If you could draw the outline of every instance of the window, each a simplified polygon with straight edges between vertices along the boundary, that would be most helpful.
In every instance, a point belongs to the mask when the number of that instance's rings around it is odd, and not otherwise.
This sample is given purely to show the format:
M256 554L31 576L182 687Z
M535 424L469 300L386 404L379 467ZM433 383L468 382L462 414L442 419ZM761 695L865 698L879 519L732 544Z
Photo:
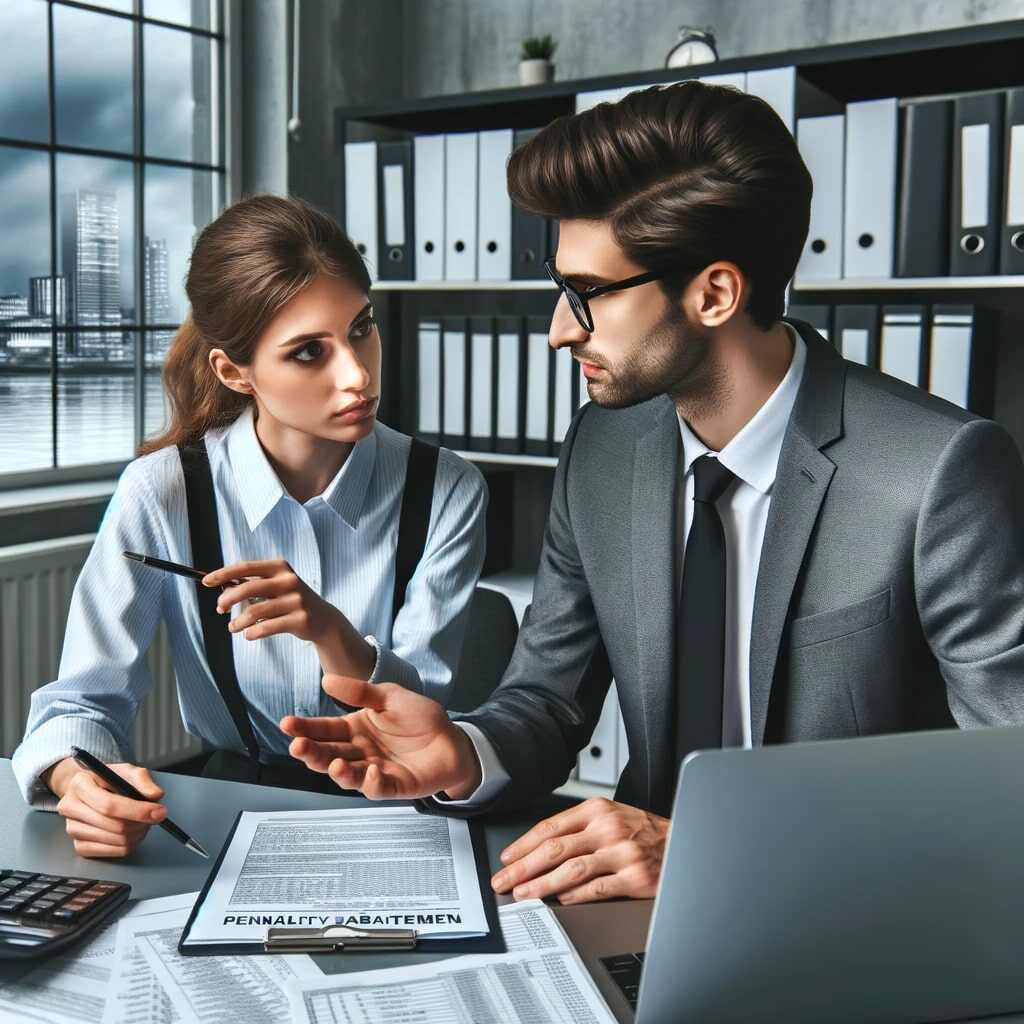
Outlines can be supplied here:
M187 311L184 283L192 240L222 207L225 195L222 0L0 0L0 36L4 42L0 73L0 484L83 474L90 465L100 471L130 460L138 443L162 427L166 413L159 373L172 335Z

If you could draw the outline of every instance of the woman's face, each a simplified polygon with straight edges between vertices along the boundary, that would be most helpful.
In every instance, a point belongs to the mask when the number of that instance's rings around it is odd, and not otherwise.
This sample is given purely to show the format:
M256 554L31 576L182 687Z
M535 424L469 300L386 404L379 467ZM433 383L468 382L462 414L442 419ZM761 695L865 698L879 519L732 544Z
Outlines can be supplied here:
M369 298L353 284L334 277L320 276L283 306L257 340L251 364L238 369L249 384L261 410L282 425L326 440L353 443L372 433L380 395L381 343Z

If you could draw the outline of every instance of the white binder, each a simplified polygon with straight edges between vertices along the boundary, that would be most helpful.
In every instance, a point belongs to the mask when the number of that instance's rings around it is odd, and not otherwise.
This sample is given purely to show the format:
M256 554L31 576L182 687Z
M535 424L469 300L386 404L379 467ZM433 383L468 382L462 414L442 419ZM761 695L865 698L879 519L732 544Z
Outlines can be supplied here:
M613 683L609 688L596 728L589 744L580 752L578 760L580 781L614 786L618 778L618 754L617 750L619 709L616 688Z
M445 248L444 237L445 185L445 137L441 135L415 136L414 145L414 208L416 253L414 262L416 280L443 280Z
M470 407L470 437L477 442L490 442L492 438L492 423L493 401L492 385L493 379L493 336L490 330L486 332L474 331L471 336L472 356L471 362L472 384Z
M846 113L844 250L843 269L845 277L892 278L893 272L897 171L897 143L898 117L897 100L892 98L848 104Z
M923 321L923 313L904 311L884 311L880 345L880 368L882 372L916 386L921 383L921 356Z
M548 427L549 373L549 342L547 333L531 332L527 336L527 394L525 434L528 449L535 453L546 447L550 439Z
M592 91L576 94L575 109L576 114L594 107L603 102L616 103L632 92L649 87L649 83L616 88Z
M445 280L475 280L477 273L477 205L478 183L478 133L460 133L445 135L445 160L446 164L445 187Z
M617 776L620 778L628 763L629 759L628 739L626 733L622 712L620 706L617 717Z
M843 357L848 360L866 366L870 365L870 335L868 330L857 328L847 328L842 330L840 340L840 350Z
M365 261L372 276L376 277L378 249L377 143L373 142L345 143L345 207L346 231Z
M418 328L418 413L417 430L420 435L440 435L440 404L441 346L441 324L436 321L420 321Z
M796 270L796 280L836 280L842 278L843 224L843 194L845 119L843 115L799 119L797 129L798 147L813 181L813 190L808 238Z
M955 314L939 312L937 308L933 315L930 343L929 376L928 389L931 393L967 409L969 405L974 324L974 316L968 313Z
M555 351L555 382L553 439L557 444L563 440L569 428L574 410L572 406L572 390L575 361L572 356L570 347L564 346Z
M587 379L583 371L582 364L578 366L579 379L579 391L578 408L590 401L587 385Z
M511 331L499 329L498 338L497 440L499 450L508 452L517 451L521 435L520 422L520 354L521 336L519 330Z
M510 128L480 132L479 142L478 279L483 280L507 281L511 279L511 232L512 210L507 188L506 167L513 145L513 132Z
M443 431L445 437L458 437L466 435L466 418L465 414L466 398L465 384L466 370L466 341L465 328L461 326L457 328L445 327L443 334L444 356L444 372L443 405L444 410Z
M749 94L760 97L772 107L792 133L795 128L795 108L796 74L794 66L746 72L746 90Z
M699 81L706 84L733 87L743 92L747 91L747 73L743 72L727 73L699 77Z

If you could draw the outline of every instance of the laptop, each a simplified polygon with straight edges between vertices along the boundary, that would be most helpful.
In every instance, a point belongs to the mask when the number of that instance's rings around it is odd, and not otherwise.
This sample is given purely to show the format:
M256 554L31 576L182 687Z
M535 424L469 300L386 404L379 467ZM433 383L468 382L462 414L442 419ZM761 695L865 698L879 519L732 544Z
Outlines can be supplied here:
M559 917L620 1022L641 1024L769 1021L871 1024L963 1020L1024 1010L1024 727L958 730L694 753L681 766L669 842L656 901L615 903L559 909Z

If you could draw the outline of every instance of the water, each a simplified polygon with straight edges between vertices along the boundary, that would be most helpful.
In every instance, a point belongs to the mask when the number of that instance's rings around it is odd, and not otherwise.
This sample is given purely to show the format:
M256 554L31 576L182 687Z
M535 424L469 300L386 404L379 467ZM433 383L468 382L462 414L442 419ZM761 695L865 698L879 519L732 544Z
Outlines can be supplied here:
M58 374L57 415L57 463L59 467L130 460L134 455L134 381L131 375L104 375L69 372ZM4 473L53 468L53 434L51 382L48 374L5 374L0 370L0 485ZM165 413L160 376L155 373L145 376L146 435L151 435L163 425Z

